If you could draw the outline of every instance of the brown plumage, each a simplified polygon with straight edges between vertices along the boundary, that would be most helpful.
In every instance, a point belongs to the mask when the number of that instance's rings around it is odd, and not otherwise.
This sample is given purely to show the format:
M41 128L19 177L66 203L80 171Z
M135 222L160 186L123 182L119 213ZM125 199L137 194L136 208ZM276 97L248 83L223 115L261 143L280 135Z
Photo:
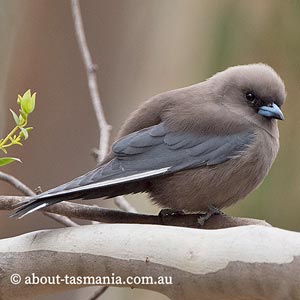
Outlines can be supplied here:
M260 184L268 172L277 154L279 147L279 135L276 119L284 119L280 108L284 103L286 95L284 83L272 68L264 64L247 65L232 67L218 73L207 80L198 84L160 94L143 103L136 111L132 113L121 129L111 151L99 167L70 182L34 197L13 215L19 217L43 207L65 200L105 197L141 192L148 192L152 200L162 207L193 212L208 211L211 206L219 209L226 207L243 198Z

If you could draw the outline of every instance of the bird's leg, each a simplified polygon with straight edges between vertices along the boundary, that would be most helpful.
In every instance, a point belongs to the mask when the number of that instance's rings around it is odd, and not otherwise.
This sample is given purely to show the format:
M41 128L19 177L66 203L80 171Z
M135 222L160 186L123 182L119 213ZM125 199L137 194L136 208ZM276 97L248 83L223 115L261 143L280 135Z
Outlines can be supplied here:
M209 205L208 207L208 211L202 216L197 219L199 220L197 220L200 225L203 226L208 219L213 215L225 215L225 213L224 213L220 210L214 206L213 205Z

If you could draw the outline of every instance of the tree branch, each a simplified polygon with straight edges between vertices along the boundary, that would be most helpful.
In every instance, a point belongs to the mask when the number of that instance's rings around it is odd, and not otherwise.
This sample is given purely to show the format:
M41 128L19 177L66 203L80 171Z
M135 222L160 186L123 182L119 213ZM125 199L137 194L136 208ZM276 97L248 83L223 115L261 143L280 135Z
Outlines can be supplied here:
M298 233L265 226L246 226L210 231L206 230L153 225L113 224L98 224L84 226L34 232L11 238L0 240L0 299L10 300L42 295L83 286L82 284L74 285L66 285L66 283L44 285L40 284L29 285L24 283L26 276L56 276L80 276L80 278L99 278L99 276L121 276L121 281L114 285L112 281L106 283L107 285L148 289L162 293L173 300L192 300L196 299L207 300L215 299L222 300L256 299L273 300L300 300L300 234ZM171 284L139 284L127 281L130 277L139 279L143 276L151 277L155 282L161 276ZM23 281L17 285L10 284L10 275L18 273Z
M198 218L204 216L201 214L171 215L164 216L141 214L116 210L108 209L96 206L87 205L70 202L61 202L45 209L44 211L62 215L67 217L107 223L124 223L147 224L154 224L185 227L209 229L215 229L239 226L248 225L258 225L271 226L271 225L261 220L246 218L240 218L223 215L217 215L213 216L201 227L198 221ZM0 210L12 210L19 202L26 200L26 197L8 196L0 196Z

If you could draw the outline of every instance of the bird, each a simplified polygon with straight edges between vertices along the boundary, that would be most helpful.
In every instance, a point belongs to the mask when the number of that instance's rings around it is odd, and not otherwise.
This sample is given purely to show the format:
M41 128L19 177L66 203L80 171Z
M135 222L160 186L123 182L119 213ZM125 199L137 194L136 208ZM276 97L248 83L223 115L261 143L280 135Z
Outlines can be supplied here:
M12 216L19 218L35 211L65 200L107 198L123 195L144 192L148 193L152 201L164 209L191 213L219 211L243 199L260 185L272 166L279 149L279 133L277 121L285 119L281 109L287 96L284 82L271 66L261 63L255 63L230 67L197 84L161 93L144 102L130 115L121 128L108 154L96 168L71 181L37 195L22 203Z

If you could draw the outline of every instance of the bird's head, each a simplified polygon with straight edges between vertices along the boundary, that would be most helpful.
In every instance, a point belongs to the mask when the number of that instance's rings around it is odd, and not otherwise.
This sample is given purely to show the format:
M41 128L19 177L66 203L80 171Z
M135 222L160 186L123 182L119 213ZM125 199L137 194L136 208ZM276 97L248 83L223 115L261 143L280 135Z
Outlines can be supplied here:
M210 83L217 89L217 94L220 95L218 102L240 117L246 117L250 122L259 123L268 123L275 119L283 120L284 118L281 108L285 101L286 95L285 87L283 82L279 75L269 66L261 63L259 64L254 64L237 66L231 67L223 71L218 73L209 79Z

